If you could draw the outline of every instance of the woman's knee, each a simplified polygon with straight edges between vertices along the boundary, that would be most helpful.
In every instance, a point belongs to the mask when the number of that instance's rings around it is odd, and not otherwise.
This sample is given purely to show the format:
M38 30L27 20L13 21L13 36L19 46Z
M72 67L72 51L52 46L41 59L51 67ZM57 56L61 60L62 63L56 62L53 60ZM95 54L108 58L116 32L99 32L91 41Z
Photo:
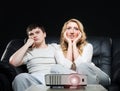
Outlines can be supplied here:
M61 72L64 68L63 69L62 65L56 64L52 66L51 69L51 73L57 73Z
M63 74L67 74L76 73L76 72L70 69L63 66L64 65L57 64L55 65L51 68L51 73Z

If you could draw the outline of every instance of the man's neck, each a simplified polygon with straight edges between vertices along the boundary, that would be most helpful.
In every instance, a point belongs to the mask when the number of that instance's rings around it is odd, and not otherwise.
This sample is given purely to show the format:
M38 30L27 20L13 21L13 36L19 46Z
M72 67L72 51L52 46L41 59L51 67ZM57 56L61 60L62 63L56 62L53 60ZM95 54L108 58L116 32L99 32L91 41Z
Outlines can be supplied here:
M36 48L47 48L49 46L45 43L41 43L43 44L36 45Z

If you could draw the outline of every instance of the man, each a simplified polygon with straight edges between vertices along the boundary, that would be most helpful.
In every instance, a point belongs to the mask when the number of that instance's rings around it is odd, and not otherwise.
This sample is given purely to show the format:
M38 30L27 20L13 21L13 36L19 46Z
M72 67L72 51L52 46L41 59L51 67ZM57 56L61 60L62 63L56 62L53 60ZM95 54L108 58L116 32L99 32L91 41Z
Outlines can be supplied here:
M28 38L25 44L19 49L11 56L9 61L10 63L11 64L17 67L23 64L26 64L28 69L28 73L22 73L16 76L14 80L13 81L12 86L14 91L24 91L32 85L36 85L38 84L45 85L44 75L50 73L50 67L56 63L54 57L55 51L57 47L57 44L53 43L54 44L46 44L45 37L46 39L46 33L44 27L40 25L34 24L32 24L28 26L26 30L27 32Z

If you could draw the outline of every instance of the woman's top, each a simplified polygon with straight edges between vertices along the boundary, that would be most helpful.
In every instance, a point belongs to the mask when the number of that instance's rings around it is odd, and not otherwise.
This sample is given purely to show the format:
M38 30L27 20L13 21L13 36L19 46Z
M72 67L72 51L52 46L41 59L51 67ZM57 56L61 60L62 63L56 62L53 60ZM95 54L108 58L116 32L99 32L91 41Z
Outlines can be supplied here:
M76 66L77 68L81 63L86 62L94 64L90 61L92 60L93 52L93 48L92 44L88 43L84 46L82 55L79 55L77 59L75 60L74 61L74 62ZM64 66L68 68L71 68L72 63L73 65L72 61L71 61L66 58L65 57L61 48L60 48L56 51L55 56L56 60L58 64L62 64Z

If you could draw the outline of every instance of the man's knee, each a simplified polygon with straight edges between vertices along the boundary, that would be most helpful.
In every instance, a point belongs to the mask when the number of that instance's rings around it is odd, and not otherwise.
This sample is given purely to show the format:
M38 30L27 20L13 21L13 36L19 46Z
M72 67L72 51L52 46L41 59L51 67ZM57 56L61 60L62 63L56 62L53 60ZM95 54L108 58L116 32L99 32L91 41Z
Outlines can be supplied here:
M20 80L20 82L25 79L29 77L27 76L30 74L26 73L20 73L22 74L18 74L14 79L13 82L19 82Z

